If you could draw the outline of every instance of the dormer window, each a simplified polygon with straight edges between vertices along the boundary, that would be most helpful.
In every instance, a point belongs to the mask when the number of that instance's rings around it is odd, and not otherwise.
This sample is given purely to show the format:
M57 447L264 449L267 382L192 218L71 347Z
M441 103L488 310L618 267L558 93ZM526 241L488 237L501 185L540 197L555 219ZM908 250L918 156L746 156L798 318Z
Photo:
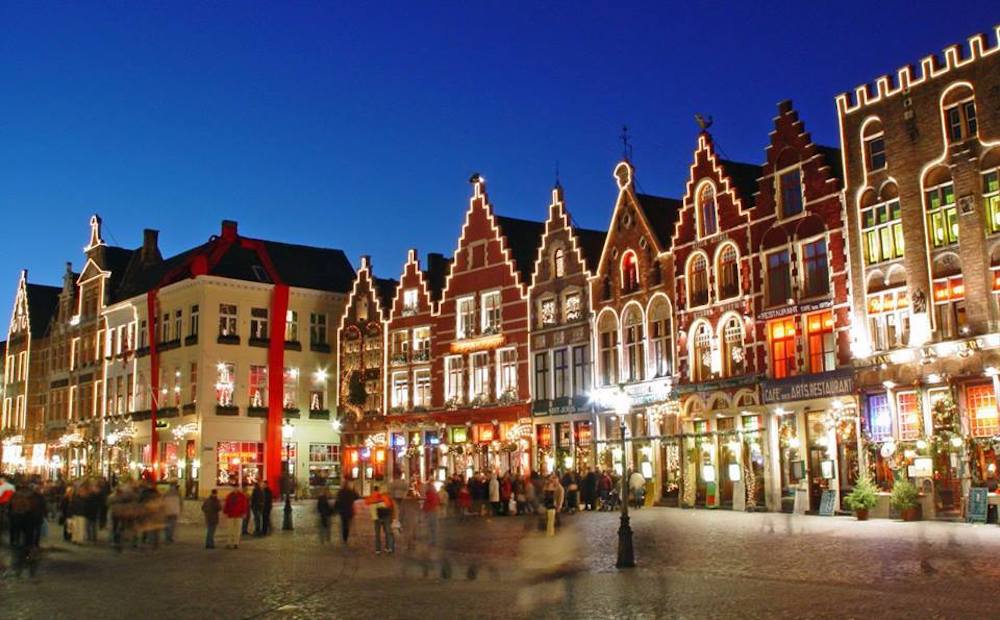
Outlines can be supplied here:
M418 305L418 291L414 288L404 290L403 295L403 316L410 316L417 313Z
M718 229L717 224L716 199L715 190L710 183L706 183L700 191L697 198L698 212L699 236L704 237L710 236L716 234Z
M636 291L639 286L638 267L636 254L632 251L628 251L624 255L621 262L621 279L623 292L628 293Z

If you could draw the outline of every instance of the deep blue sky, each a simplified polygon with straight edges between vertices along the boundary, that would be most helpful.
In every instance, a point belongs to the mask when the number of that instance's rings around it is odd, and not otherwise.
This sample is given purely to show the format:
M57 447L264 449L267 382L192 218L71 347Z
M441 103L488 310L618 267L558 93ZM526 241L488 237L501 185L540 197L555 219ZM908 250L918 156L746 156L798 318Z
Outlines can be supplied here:
M791 97L818 142L836 144L835 95L1000 22L996 1L941 4L938 10L922 10L920 2L862 2L713 3L584 4L450 3L220 3L141 2L3 3L0 7L0 207L7 233L0 247L0 306L11 303L18 269L27 267L34 282L57 283L67 259L79 268L90 213L101 213L109 242L136 247L144 227L161 229L161 249L169 254L199 243L218 230L222 218L237 219L244 235L343 248L354 263L360 254L372 254L379 275L396 277L407 250L453 252L469 194L468 175L482 171L499 213L542 220L558 164L569 207L581 226L605 227L615 198L610 171L621 154L621 124L630 126L638 178L642 191L680 196L697 130L693 112L715 116L714 138L728 157L760 163L777 101Z

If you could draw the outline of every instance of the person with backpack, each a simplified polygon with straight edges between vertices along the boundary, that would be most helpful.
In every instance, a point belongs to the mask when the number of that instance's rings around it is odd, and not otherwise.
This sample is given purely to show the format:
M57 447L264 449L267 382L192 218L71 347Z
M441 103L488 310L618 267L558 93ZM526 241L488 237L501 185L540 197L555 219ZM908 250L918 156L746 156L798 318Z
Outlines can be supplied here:
M206 538L205 549L215 549L214 538L216 529L219 523L219 514L223 508L218 498L218 493L217 489L212 489L210 496L202 503L202 511L205 517L206 527Z
M352 481L347 480L337 494L334 504L333 510L340 515L342 541L346 547L349 539L349 534L354 515L354 504L360 498L354 490Z
M394 503L388 495L381 492L379 486L375 485L372 493L365 501L371 511L374 528L376 554L382 554L382 537L384 533L387 553L392 554L395 549L395 542L391 527Z

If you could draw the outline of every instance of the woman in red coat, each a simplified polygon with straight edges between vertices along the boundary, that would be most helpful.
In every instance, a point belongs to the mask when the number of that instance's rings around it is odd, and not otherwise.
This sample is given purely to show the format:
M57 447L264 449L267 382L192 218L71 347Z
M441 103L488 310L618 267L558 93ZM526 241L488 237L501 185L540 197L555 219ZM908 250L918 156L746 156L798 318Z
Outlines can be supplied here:
M243 519L249 509L249 503L245 494L239 489L235 489L227 495L224 506L223 511L227 518L226 524L226 528L228 536L227 548L237 549L240 542Z

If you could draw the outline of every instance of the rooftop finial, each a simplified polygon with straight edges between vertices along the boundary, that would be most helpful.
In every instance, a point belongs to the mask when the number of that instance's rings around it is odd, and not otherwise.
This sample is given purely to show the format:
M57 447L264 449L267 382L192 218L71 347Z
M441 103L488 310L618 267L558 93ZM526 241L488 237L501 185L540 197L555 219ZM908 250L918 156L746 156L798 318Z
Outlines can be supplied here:
M694 116L696 122L699 126L702 131L707 131L711 126L713 124L713 120L712 116L705 117L699 113L696 113Z
M630 160L632 155L632 146L630 140L629 130L627 125L623 125L622 129L622 133L620 137L623 145L623 159Z

